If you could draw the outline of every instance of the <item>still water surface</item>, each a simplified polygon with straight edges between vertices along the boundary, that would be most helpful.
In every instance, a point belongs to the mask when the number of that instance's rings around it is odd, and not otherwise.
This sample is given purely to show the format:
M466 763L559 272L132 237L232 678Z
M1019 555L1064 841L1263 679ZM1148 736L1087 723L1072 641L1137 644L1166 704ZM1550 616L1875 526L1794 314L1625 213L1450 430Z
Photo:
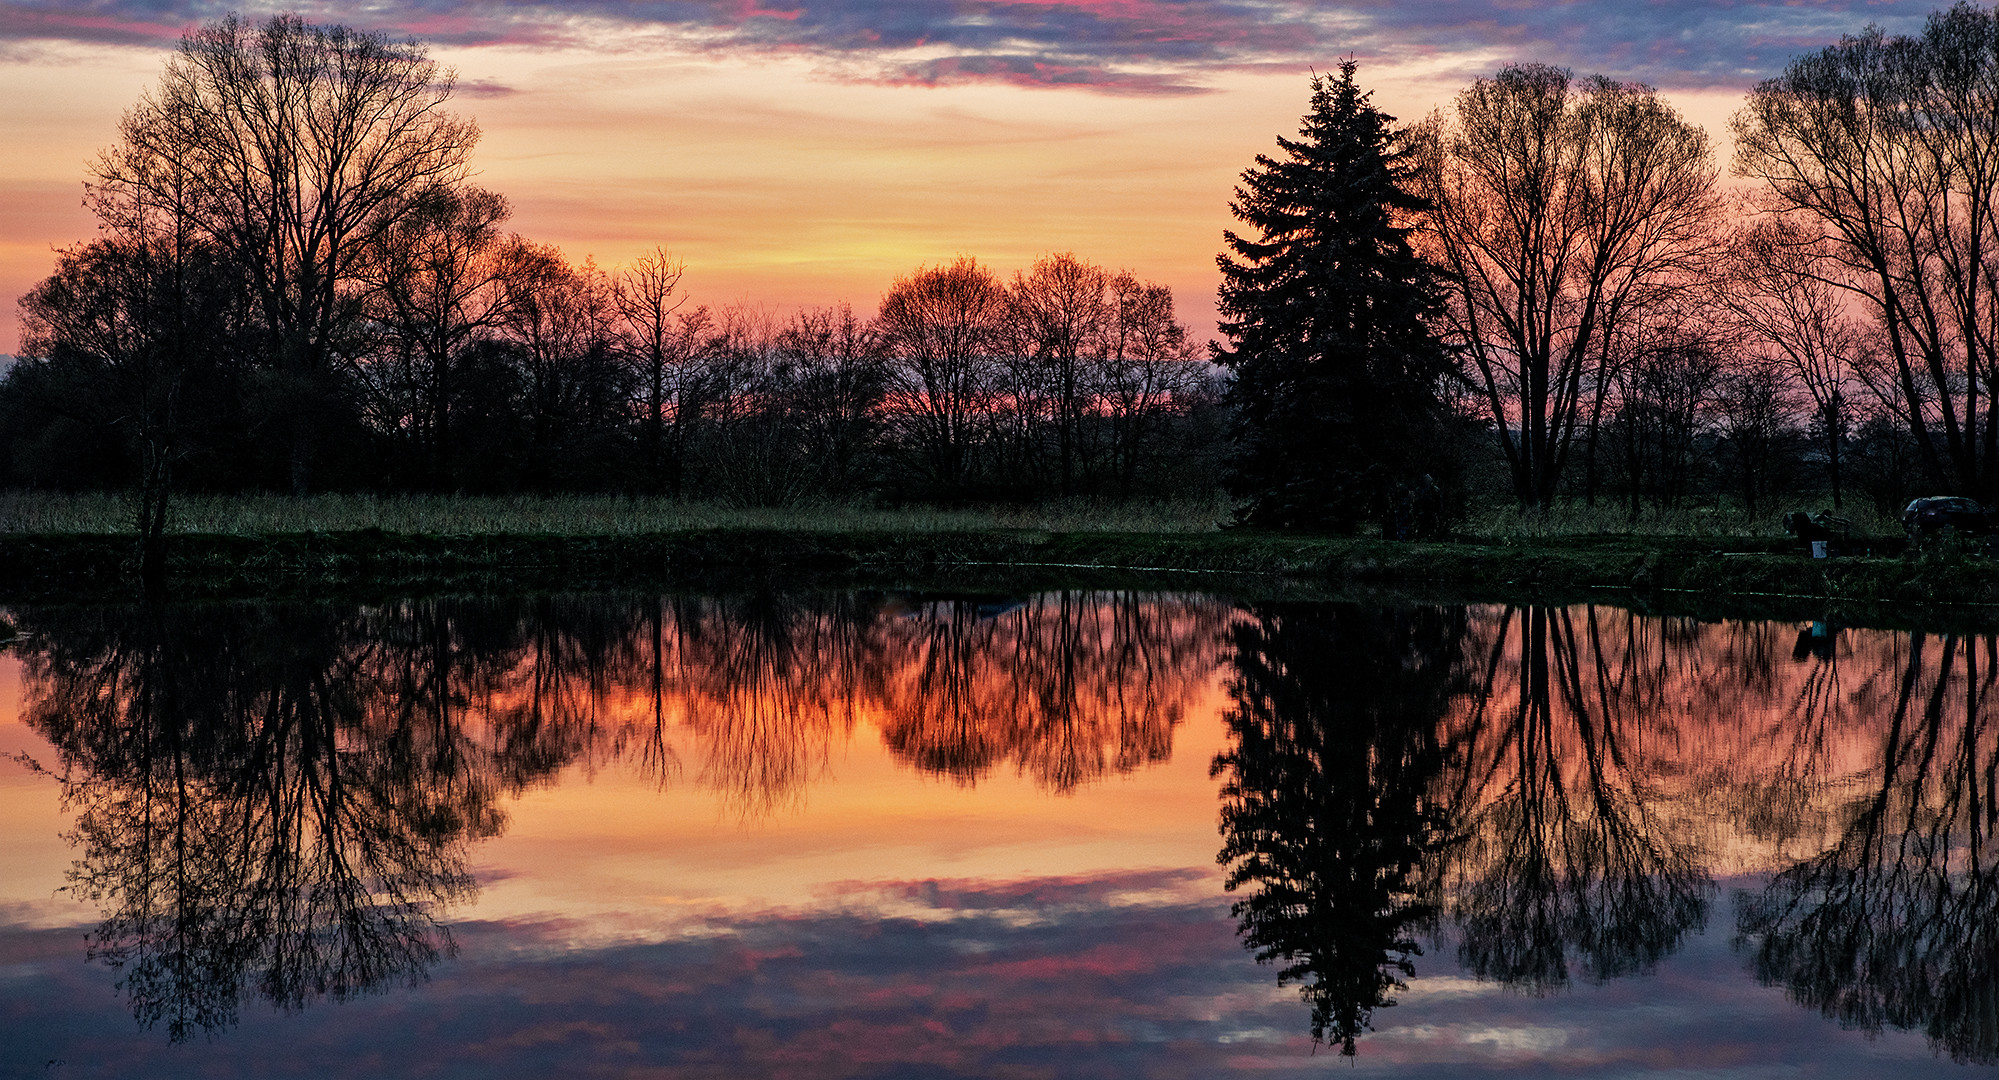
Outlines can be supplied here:
M1999 639L1774 623L1704 623L1614 609L1234 602L1216 597L1069 592L1005 598L842 593L15 610L22 641L0 661L0 1072L0 1076L895 1077L1654 1075L1983 1075L1999 1062L1999 704Z

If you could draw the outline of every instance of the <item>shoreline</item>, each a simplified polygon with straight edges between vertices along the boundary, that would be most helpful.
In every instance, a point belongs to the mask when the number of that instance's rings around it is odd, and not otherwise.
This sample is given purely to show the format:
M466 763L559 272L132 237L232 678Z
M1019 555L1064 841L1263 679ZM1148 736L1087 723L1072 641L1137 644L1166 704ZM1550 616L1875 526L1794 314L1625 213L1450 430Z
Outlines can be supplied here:
M1059 533L1017 530L911 533L715 528L631 535L405 534L372 529L263 535L179 534L169 537L167 594L176 599L423 594L477 591L604 591L751 582L985 591L1076 582L1122 588L1188 588L1236 595L1305 598L1367 591L1442 597L1468 602L1597 603L1717 617L1837 618L1850 624L1922 622L1999 627L1999 561L1955 550L1813 560L1789 540L1607 536L1509 541L1396 542L1362 538L1230 531L1203 533ZM128 535L0 533L0 603L111 601L138 598L137 552Z

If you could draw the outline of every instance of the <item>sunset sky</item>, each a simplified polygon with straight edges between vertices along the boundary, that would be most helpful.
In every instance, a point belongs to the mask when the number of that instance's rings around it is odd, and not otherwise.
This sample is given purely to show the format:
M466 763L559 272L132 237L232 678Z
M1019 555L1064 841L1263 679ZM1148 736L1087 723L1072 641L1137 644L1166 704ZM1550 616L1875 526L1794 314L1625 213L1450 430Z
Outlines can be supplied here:
M1213 265L1233 177L1298 121L1309 73L1351 54L1382 107L1408 121L1422 116L1470 79L1512 61L1545 61L1655 85L1718 137L1744 90L1798 52L1874 23L1892 31L1914 30L1934 3L1431 0L1300 3L1269 0L773 0L771 7L727 0L424 1L291 7L309 19L422 37L460 76L456 106L482 124L478 182L513 199L515 230L612 267L658 244L686 260L688 289L702 303L789 306L847 301L870 313L894 274L969 253L1006 272L1061 249L1174 286L1183 318L1205 334L1212 326ZM93 223L78 203L87 160L113 140L118 117L151 85L182 30L232 9L206 0L34 0L0 4L0 353L18 341L14 299L52 266L51 249L89 237ZM251 3L235 9L254 17L283 8Z

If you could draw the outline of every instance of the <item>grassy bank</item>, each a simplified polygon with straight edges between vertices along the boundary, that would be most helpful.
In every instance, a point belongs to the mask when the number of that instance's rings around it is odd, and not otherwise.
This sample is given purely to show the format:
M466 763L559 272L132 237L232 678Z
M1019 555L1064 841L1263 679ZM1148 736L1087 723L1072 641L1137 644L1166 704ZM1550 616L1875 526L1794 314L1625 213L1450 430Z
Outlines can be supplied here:
M997 530L1106 533L1213 533L1233 516L1229 499L1213 491L1174 498L1057 500L1035 505L962 508L880 507L832 503L776 508L754 508L688 500L591 495L489 497L454 495L184 496L175 500L168 531L182 535L262 536L378 529L401 534L627 536L717 528L785 531L934 533ZM1770 539L1784 536L1783 514L1793 509L1819 509L1819 502L1768 507L1755 516L1729 505L1644 510L1634 518L1627 508L1604 501L1592 506L1571 503L1545 512L1523 512L1511 505L1474 509L1457 525L1456 534L1472 541L1542 540L1581 537L1632 537L1702 539ZM128 496L103 493L68 494L0 492L0 535L131 535L134 510ZM1900 535L1900 524L1856 503L1843 512L1859 535Z
M1959 549L1815 562L1778 538L1741 538L1585 537L1421 543L1228 531L1186 532L1049 531L1028 529L906 530L763 528L733 526L613 535L395 532L381 529L263 534L179 534L170 539L168 566L177 594L242 594L268 590L613 587L692 580L711 573L830 574L877 578L915 575L948 582L954 574L1011 567L1056 571L1106 570L1155 575L1192 587L1209 575L1246 575L1324 584L1441 587L1467 594L1607 589L1620 595L1679 594L1707 599L1762 597L1872 604L1999 604L1999 563ZM33 534L0 532L0 600L130 590L136 567L132 540L113 534Z
M1545 511L1523 511L1510 504L1472 510L1457 530L1460 535L1481 539L1532 539L1610 536L1728 539L1733 538L1775 538L1787 536L1783 518L1790 512L1830 510L1830 500L1807 498L1766 505L1752 515L1738 505L1694 506L1664 509L1645 507L1634 517L1626 507L1605 499L1592 506L1573 501ZM1837 515L1851 522L1854 535L1898 537L1903 533L1899 516L1879 514L1871 505L1849 500Z
M1555 515L1490 515L1452 543L1419 543L1222 530L1228 507L1219 499L957 510L830 507L758 511L674 501L592 497L540 499L323 496L187 500L179 506L169 544L168 570L174 595L314 594L692 586L719 576L913 583L944 588L1081 580L1230 591L1400 589L1464 599L1572 600L1817 617L1831 605L1849 611L1899 608L1999 612L1999 562L1966 547L1902 553L1899 541L1883 541L1869 557L1811 560L1777 530L1757 523L1670 535L1579 508ZM116 496L34 496L0 494L0 602L122 596L135 592L136 554L124 503Z
M925 507L882 508L834 503L776 508L746 507L676 499L590 496L333 495L300 498L266 495L179 498L173 505L168 528L175 535L249 537L379 530L403 535L625 537L717 529L816 533L962 533L989 530L1028 530L1054 532L1194 533L1215 531L1231 516L1228 502L1217 494L1175 499L1058 501L1034 506L945 509ZM0 493L0 535L134 535L133 508L128 497L115 494Z

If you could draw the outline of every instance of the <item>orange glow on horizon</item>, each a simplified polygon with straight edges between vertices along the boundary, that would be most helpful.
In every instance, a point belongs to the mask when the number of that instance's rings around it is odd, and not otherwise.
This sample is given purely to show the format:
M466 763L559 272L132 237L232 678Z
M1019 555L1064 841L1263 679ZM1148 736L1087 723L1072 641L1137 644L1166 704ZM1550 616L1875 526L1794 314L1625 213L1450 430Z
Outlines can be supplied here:
M923 614L885 608L857 624L805 614L777 644L759 623L709 608L661 625L656 663L648 615L589 655L554 634L522 650L462 660L438 682L420 667L434 651L419 639L343 654L340 698L361 710L341 740L357 758L414 737L464 773L444 786L490 806L492 830L467 835L467 855L489 881L480 917L571 911L705 915L729 906L812 906L858 883L953 878L1005 879L1213 866L1220 782L1209 766L1230 743L1226 621L1251 617L1212 601L1054 593L995 614L964 605ZM1824 849L1875 784L1885 746L1914 725L1897 700L1958 702L1990 642L1930 641L1891 631L1815 632L1787 623L1694 623L1589 607L1532 611L1472 608L1460 654L1466 681L1435 721L1446 764L1437 788L1471 843L1451 858L1455 872L1474 873L1507 841L1484 833L1549 816L1516 809L1549 799L1570 807L1568 828L1635 837L1707 877L1768 874ZM56 777L21 768L21 754L60 776L89 766L61 759L44 734L104 722L64 713L79 686L126 694L124 678L59 682L0 655L0 851L9 872L0 905L30 919L72 910L52 900L73 855ZM385 643L428 623L417 611L374 614ZM1549 687L1544 705L1530 700L1536 678Z
M1131 96L989 84L922 86L840 81L804 58L720 61L661 54L508 47L434 49L460 76L456 109L482 124L475 180L513 201L515 231L612 268L662 244L689 264L686 288L697 303L788 308L844 303L869 316L895 276L968 253L1007 276L1046 253L1063 251L1173 287L1180 319L1201 339L1214 335L1215 261L1236 176L1295 127L1305 105L1307 69L1216 75L1207 94ZM53 267L52 249L89 239L95 224L79 203L89 161L115 139L119 116L155 84L166 53L157 49L47 44L0 63L0 190L0 352L18 347L16 299ZM1385 110L1411 122L1444 103L1469 76L1512 58L1492 52L1363 65L1362 79ZM1698 91L1672 97L1719 140L1734 91Z

